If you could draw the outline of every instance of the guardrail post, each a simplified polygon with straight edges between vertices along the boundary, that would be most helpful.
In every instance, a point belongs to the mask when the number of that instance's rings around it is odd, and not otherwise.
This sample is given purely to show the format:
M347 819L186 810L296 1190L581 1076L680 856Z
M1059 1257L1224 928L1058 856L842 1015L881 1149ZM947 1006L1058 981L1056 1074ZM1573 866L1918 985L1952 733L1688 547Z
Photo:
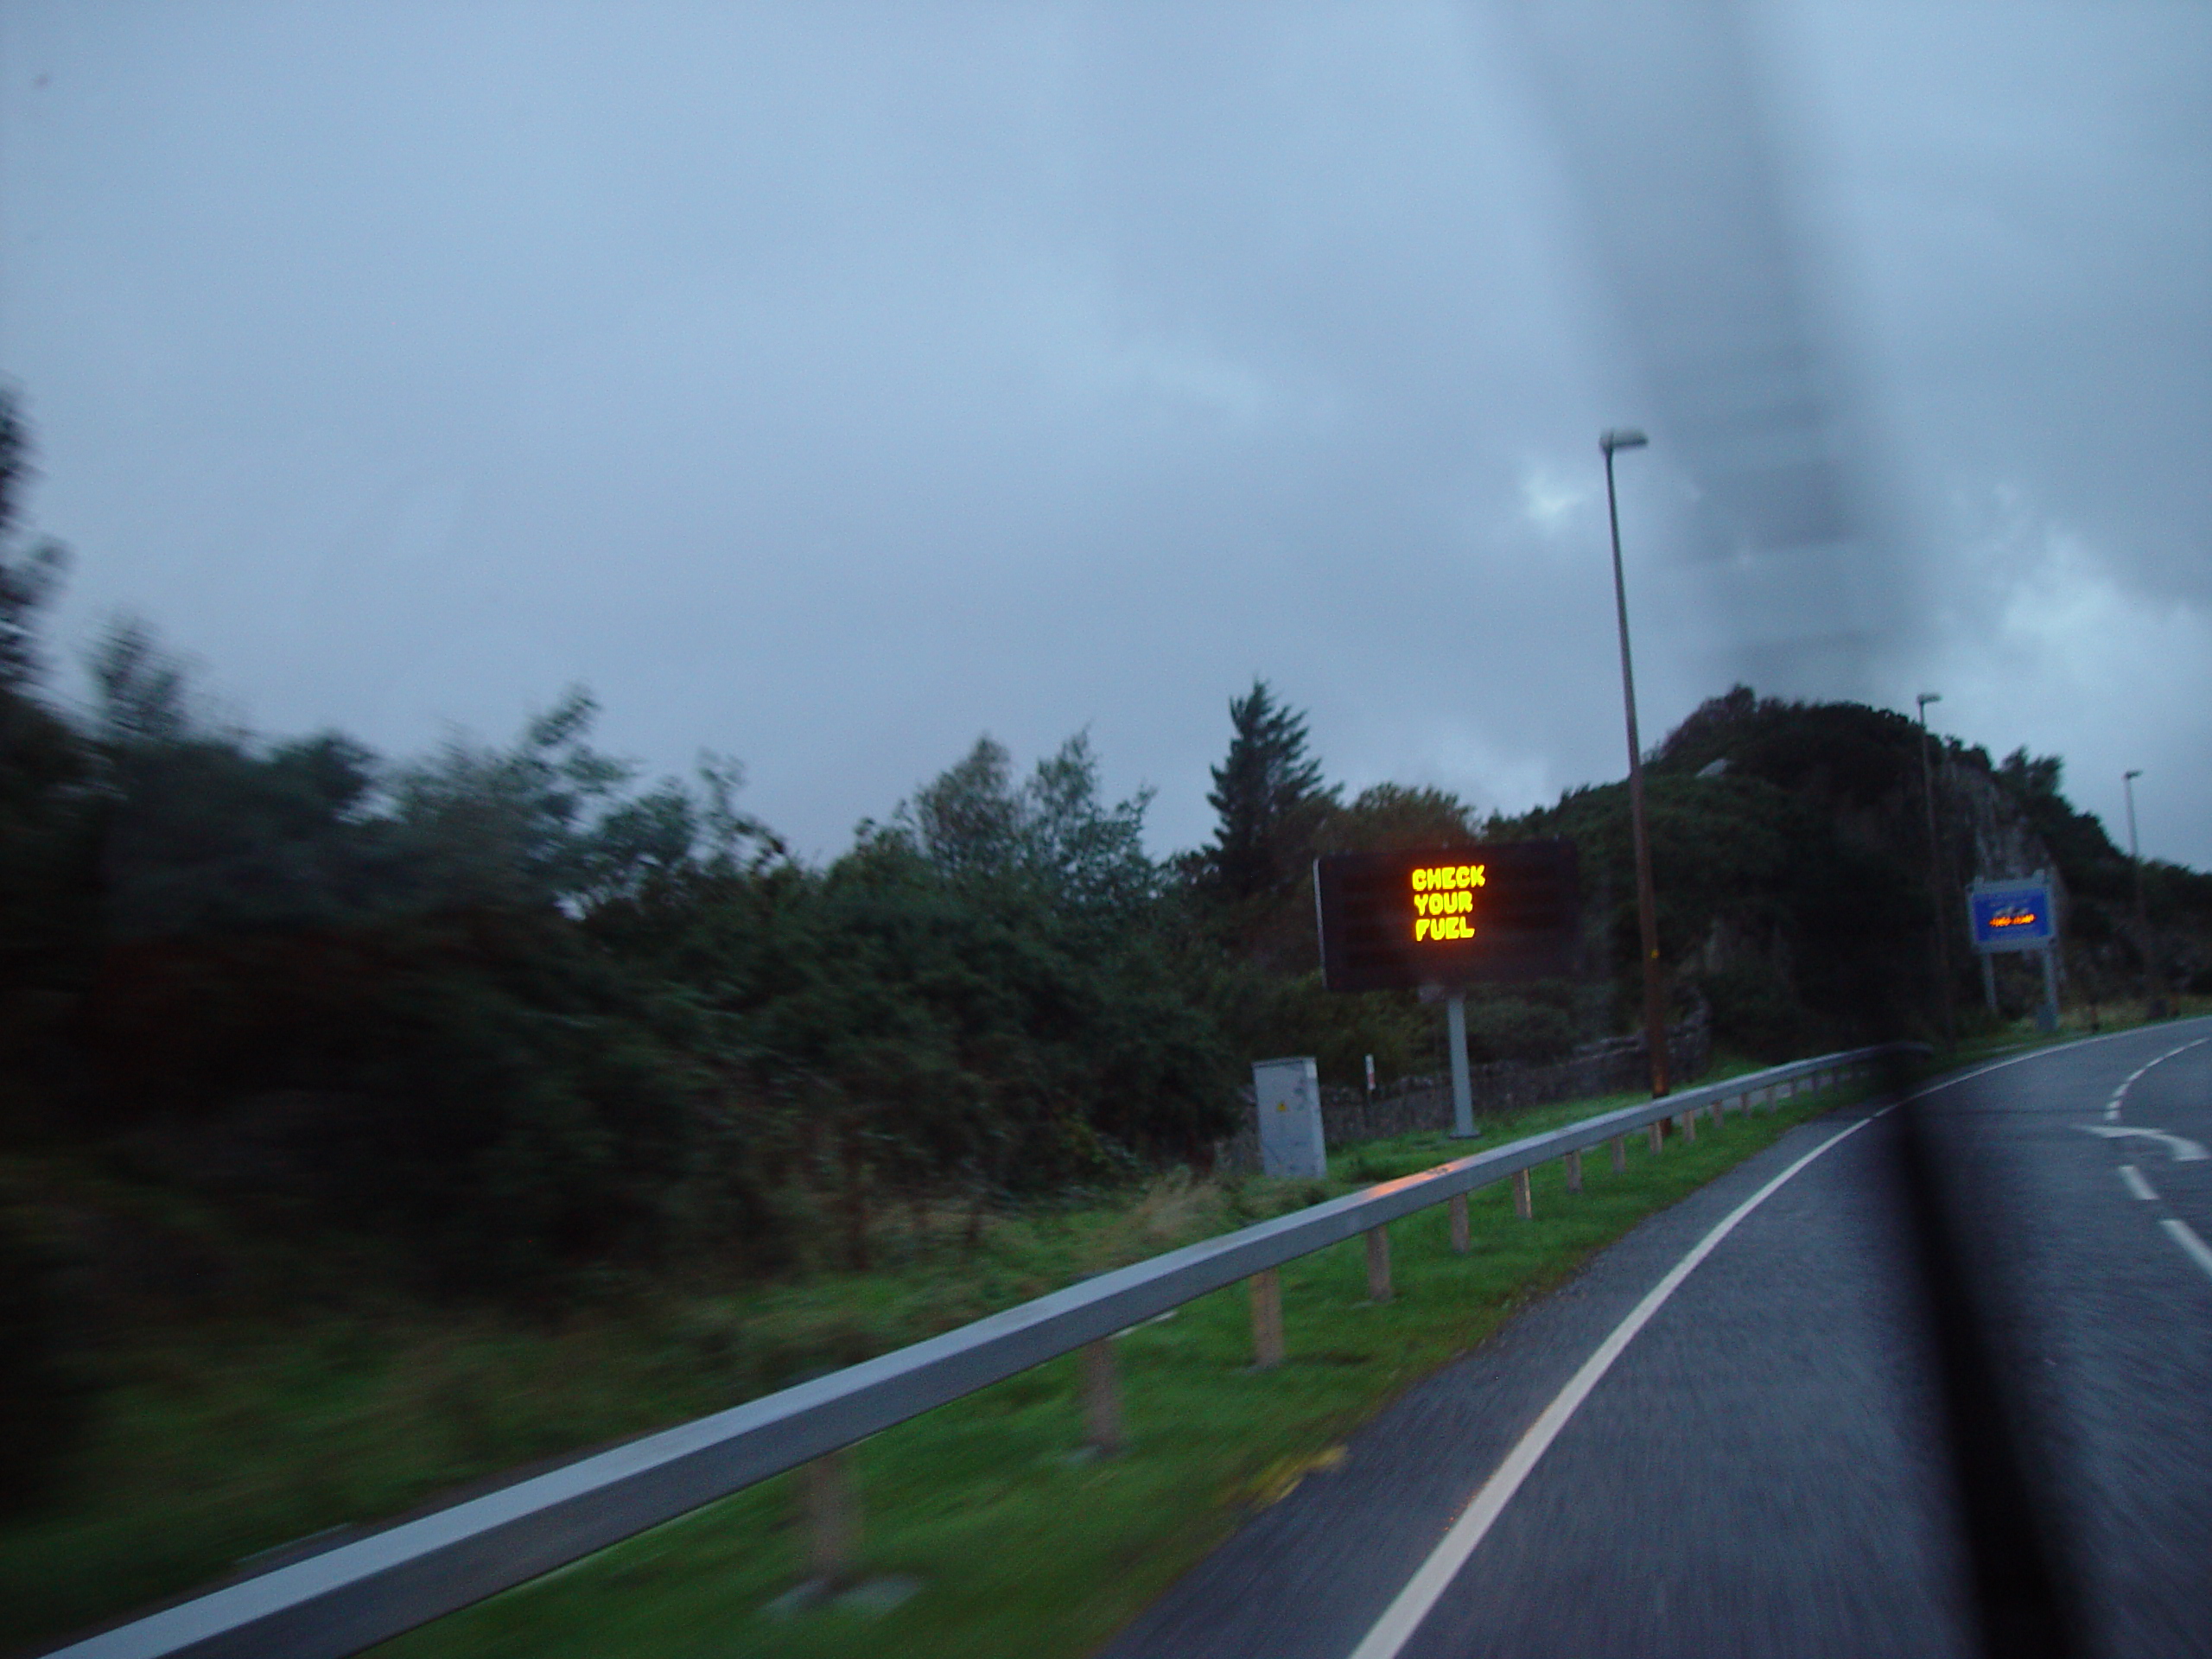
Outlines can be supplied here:
M1522 1219L1531 1219L1533 1215L1529 1174L1526 1168L1515 1173L1512 1178L1513 1201L1516 1215Z
M860 1508L850 1471L848 1450L840 1448L808 1462L801 1468L801 1502L806 1541L809 1580L834 1586L849 1580L856 1557L860 1529Z
M1664 1125L1662 1121L1655 1120L1648 1128L1648 1141L1649 1151L1655 1154L1660 1154L1663 1146Z
M1677 1115L1675 1121L1686 1141L1694 1144L1697 1139L1695 1121L1696 1114L1694 1109Z
M1111 1338L1101 1338L1086 1344L1077 1354L1086 1444L1100 1457L1113 1456L1122 1449L1123 1441L1121 1408Z
M1389 1238L1386 1228L1376 1227L1365 1232L1367 1282L1370 1300L1376 1303L1388 1303L1393 1297Z
M1713 1125L1716 1129L1725 1127L1724 1103L1722 1098L1717 1097L1710 1104L1710 1116Z
M1285 1354L1279 1269L1269 1268L1250 1276L1247 1281L1249 1294L1255 1369L1271 1369L1281 1363Z
M1581 1154L1577 1150L1565 1154L1563 1159L1567 1190L1571 1192L1580 1192L1582 1189Z
M1617 1173L1625 1172L1625 1136L1614 1136L1610 1142L1611 1168Z
M1466 1254L1470 1248L1469 1202L1467 1194L1462 1192L1454 1195L1448 1200L1447 1210L1451 1247L1455 1253Z

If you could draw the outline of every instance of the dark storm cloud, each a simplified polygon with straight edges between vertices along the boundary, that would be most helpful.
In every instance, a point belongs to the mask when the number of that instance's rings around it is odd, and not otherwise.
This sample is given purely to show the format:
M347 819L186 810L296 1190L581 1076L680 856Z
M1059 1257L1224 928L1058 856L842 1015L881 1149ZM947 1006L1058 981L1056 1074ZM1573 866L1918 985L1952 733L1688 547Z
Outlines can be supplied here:
M2171 791L2162 850L2212 859L2202 469L2183 435L2206 411L2204 223L2172 205L2203 190L2207 29L2194 12L1829 11L1761 14L1740 38L1692 34L1618 119L1692 115L1680 150L1622 154L1516 27L1450 7L1211 10L371 7L14 8L5 23L0 364L25 387L48 477L33 505L81 555L67 624L79 637L117 605L150 614L264 726L338 722L390 748L420 747L448 719L495 732L575 678L601 692L613 744L670 766L704 743L747 760L755 810L822 851L988 730L1030 754L1088 723L1116 787L1155 782L1161 844L1198 840L1227 699L1258 671L1304 706L1336 774L1438 783L1508 806L1620 769L1597 430L1638 423L1656 442L1622 469L1648 734L1743 671L1777 689L1855 691L1897 705L1932 683L1967 736L2071 753L2086 784L2125 741ZM1895 575L1834 602L1834 549ZM1674 248L1667 283L1626 282L1622 248ZM1837 483L1768 493L1754 452ZM1632 189L1669 169L1723 181L1700 198ZM1821 633L1851 639L1852 681L1807 647Z

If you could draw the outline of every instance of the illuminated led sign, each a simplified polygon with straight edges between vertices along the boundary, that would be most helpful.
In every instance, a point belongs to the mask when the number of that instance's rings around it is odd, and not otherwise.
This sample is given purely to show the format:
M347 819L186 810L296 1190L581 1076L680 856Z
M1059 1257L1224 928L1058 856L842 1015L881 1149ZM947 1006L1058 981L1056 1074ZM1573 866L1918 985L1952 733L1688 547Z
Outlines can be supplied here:
M1580 940L1580 907L1574 849L1569 842L1553 841L1326 856L1316 861L1315 879L1325 984L1331 990L1351 991L1566 976L1574 969Z
M2054 941L2056 932L2052 887L2048 878L1976 882L1968 888L1968 917L1974 947L1982 952L2043 950Z

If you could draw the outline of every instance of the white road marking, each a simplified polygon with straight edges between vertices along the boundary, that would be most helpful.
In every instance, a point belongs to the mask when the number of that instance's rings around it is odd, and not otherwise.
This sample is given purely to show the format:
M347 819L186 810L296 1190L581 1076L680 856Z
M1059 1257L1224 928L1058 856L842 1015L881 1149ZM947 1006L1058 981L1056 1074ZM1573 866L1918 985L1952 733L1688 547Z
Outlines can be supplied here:
M1812 1161L1895 1107L1885 1107L1835 1134L1777 1174L1713 1228L1637 1303L1542 1412L1453 1523L1444 1538L1356 1649L1351 1659L1395 1659L1566 1424L1624 1349L1685 1280L1752 1211Z
M2212 1249L2184 1221L2167 1217L2160 1224L2181 1249L2209 1275L2212 1275Z
M2147 1061L2127 1077L2113 1092L2104 1110L2104 1117L2108 1122L2117 1122L2126 1096L2130 1088L2150 1070L2166 1060L2212 1040L2212 1038L2201 1038L2179 1046Z
M2118 1173L2134 1198L2143 1201L2157 1201L2158 1195L2134 1165L2123 1165L2119 1166Z
M2109 1139L2127 1138L2144 1138L2156 1141L2167 1145L2173 1162L2205 1160L2209 1154L2202 1145L2189 1138L2154 1128L2101 1124L2076 1124L2082 1131Z
M1642 1299L1540 1414L1448 1529L1445 1536L1354 1650L1350 1659L1395 1659L1479 1544L1549 1446L1628 1344L1700 1263L1760 1204L1815 1159L1899 1104L2056 1052L2041 1048L1929 1084L1852 1124L1796 1160L1727 1216ZM2164 1224L2209 1273L2212 1273L2212 1250L2180 1223ZM2064 1046L2074 1049L2131 1034L2116 1033Z

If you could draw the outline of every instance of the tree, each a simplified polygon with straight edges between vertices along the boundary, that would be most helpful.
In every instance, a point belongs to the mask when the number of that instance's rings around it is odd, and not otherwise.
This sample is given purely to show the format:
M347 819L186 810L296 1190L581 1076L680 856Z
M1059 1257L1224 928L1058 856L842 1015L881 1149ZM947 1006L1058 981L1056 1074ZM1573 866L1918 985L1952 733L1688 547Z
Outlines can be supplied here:
M1224 763L1211 770L1215 786L1206 798L1220 817L1215 841L1205 855L1211 885L1234 901L1281 894L1295 886L1321 823L1335 801L1336 791L1322 787L1320 762L1308 754L1305 714L1277 704L1266 681L1255 678L1251 692L1229 704L1233 735Z
M11 1069L31 1046L34 1032L51 1035L55 1000L79 976L94 905L88 757L77 733L37 696L41 666L36 630L41 613L57 588L67 561L62 548L50 540L20 545L21 489L31 474L29 438L11 391L0 386L0 1067Z
M985 734L966 756L899 805L888 829L864 826L863 839L883 834L902 840L943 876L959 880L1010 879L1033 882L1057 909L1122 911L1151 897L1158 885L1158 870L1142 848L1143 817L1153 795L1148 787L1110 806L1100 797L1098 766L1086 733L1077 732L1018 786L1012 780L1011 757L1004 747Z
M1330 851L1380 851L1408 849L1473 841L1479 834L1475 811L1453 793L1426 786L1408 786L1387 782L1369 786L1349 804L1331 814L1322 836Z

